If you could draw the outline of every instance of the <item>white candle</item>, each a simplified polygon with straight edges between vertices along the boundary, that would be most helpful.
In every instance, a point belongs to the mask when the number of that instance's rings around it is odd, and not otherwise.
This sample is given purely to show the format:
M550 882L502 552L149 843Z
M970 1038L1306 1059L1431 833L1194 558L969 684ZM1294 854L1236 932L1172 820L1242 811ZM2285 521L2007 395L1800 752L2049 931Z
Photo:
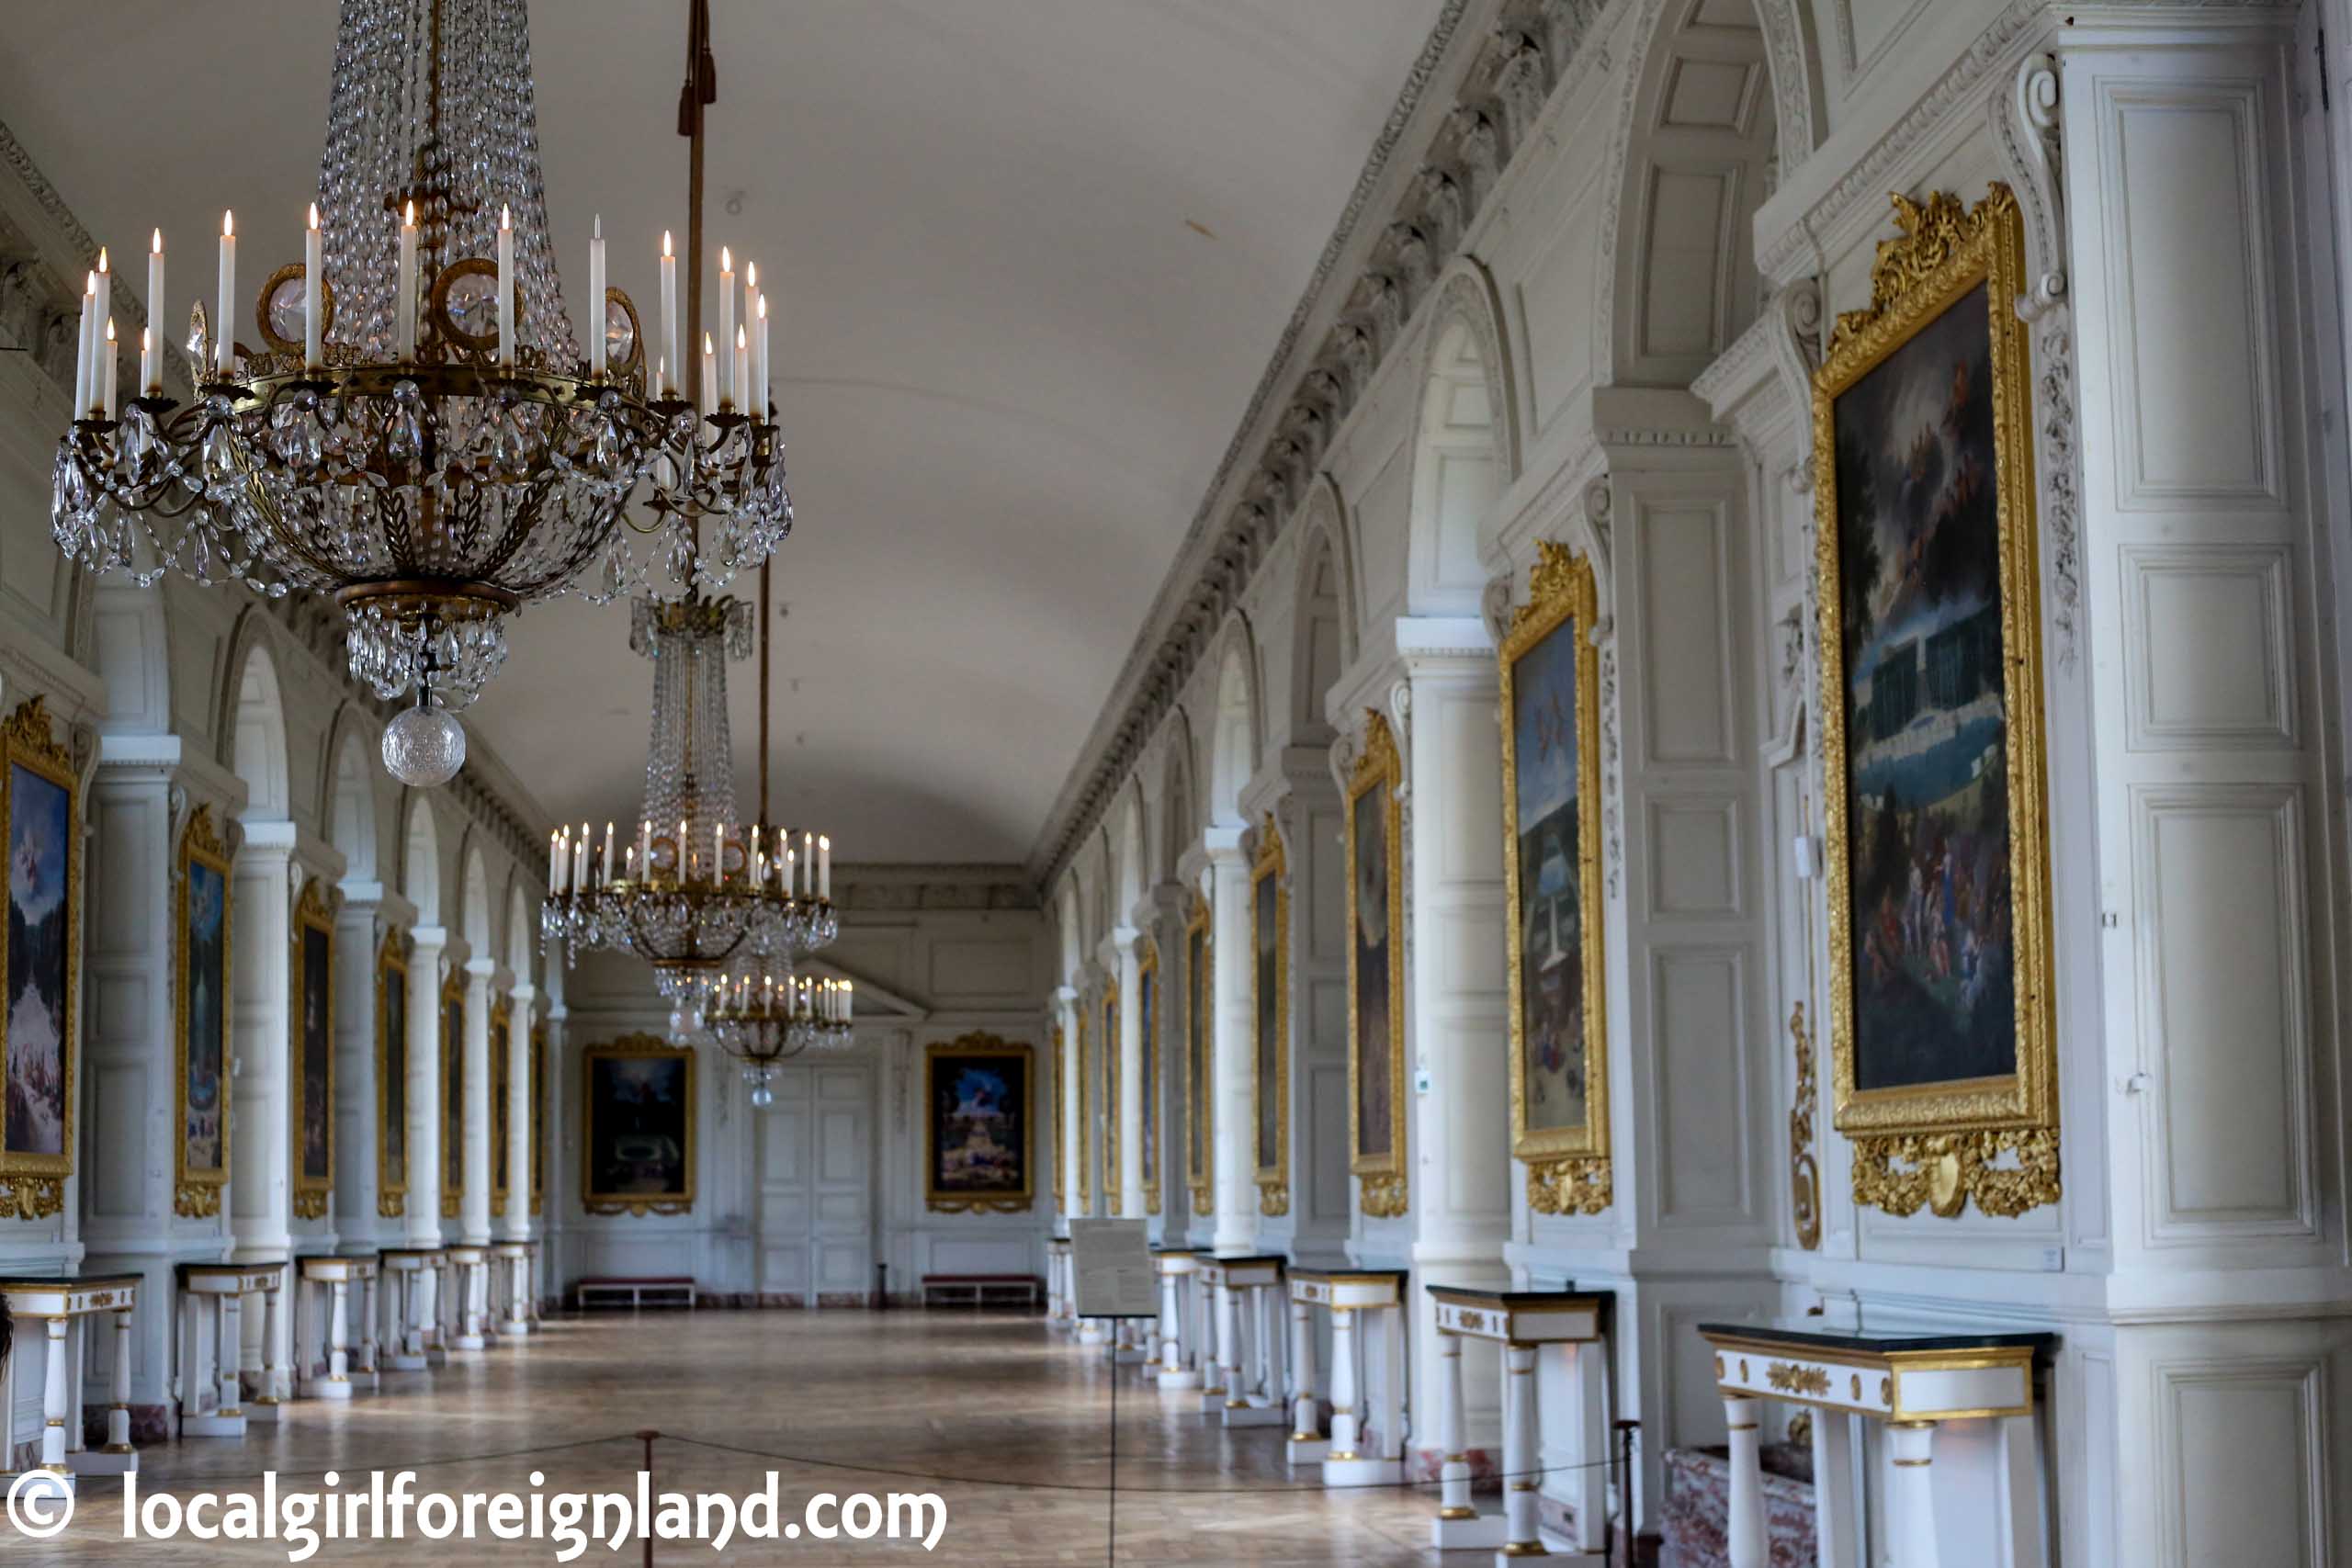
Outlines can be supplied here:
M317 204L310 204L304 238L304 364L307 370L322 367L323 295L322 238Z
M699 406L703 417L707 419L718 412L718 378L716 354L711 335L706 333L703 338L699 386Z
M601 236L601 218L599 214L594 221L589 256L589 368L592 376L602 376L606 368L605 321L606 317L606 291L605 243Z
M688 866L687 832L687 820L681 818L678 828L673 871L676 880L682 883L685 880Z
M395 357L402 363L413 362L416 354L416 312L417 235L413 200L405 203L399 238L396 297Z
M215 336L215 371L218 378L225 379L232 374L233 367L233 315L235 288L236 255L232 211L224 211L220 254L217 313L211 324Z
M614 824L608 821L606 834L604 845L602 875L604 880L608 883L613 879L615 840Z
M801 861L804 896L814 897L816 890L817 860L814 833L804 830L801 852Z
M718 343L725 348L730 348L735 339L735 276L729 250L722 244L718 290L719 321ZM735 406L736 401L726 383L722 383L718 401L720 408Z
M96 353L94 341L93 323L96 308L96 273L93 269L85 275L85 289L77 323L77 352L75 386L72 416L77 421L86 418L93 400L91 389Z
M747 334L744 327L737 326L732 352L732 404L739 412L752 412L750 398L751 382Z
M795 875L797 863L794 852L787 849L781 863L783 881L783 891L787 897L797 897Z
M579 837L572 843L573 858L572 874L575 886L584 892L588 885L588 825L583 822Z
M109 422L117 419L119 412L118 379L119 359L116 325L110 314L106 321L103 348L104 356L102 382L103 395L103 417Z
M548 891L550 897L555 896L560 890L560 841L559 832L550 831L550 842Z
M164 254L159 228L153 234L148 269L147 314L151 329L164 321ZM153 330L142 333L141 383L143 396L159 396L162 389L160 342Z
M714 823L714 837L713 880L715 885L723 882L724 858L724 827Z
M111 313L111 279L107 250L102 246L96 268L93 275L95 297L93 311L87 322L90 357L90 378L82 412L86 417L96 417L103 408L105 389L105 329Z
M766 298L764 294L758 297L754 309L754 329L752 344L752 406L746 411L763 423L768 418L769 392L769 314Z
M660 395L669 399L676 396L675 376L681 358L677 322L676 265L671 232L664 231L661 265L662 321L662 328Z
M854 1021L854 982L845 980L842 984L842 1021L846 1023Z
M819 841L820 851L820 884L819 896L822 899L830 902L830 838L820 838Z
M499 341L499 365L511 368L515 363L517 330L514 315L514 243L510 209L503 204L497 235L497 272Z
M639 863L650 874L651 866L650 849L650 819L641 819L639 858Z

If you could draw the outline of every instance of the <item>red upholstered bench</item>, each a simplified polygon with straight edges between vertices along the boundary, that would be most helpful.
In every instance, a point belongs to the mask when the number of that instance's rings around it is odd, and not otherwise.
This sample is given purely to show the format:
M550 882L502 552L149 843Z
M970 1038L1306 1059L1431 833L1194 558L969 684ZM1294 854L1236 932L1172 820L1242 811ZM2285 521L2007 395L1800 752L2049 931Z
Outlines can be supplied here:
M689 1310L695 1308L697 1292L695 1280L684 1276L653 1277L593 1277L577 1280L573 1288L574 1307L584 1310L593 1304L617 1304L624 1301L633 1310L648 1305L683 1305Z
M1014 1303L1035 1306L1043 1298L1039 1280L1034 1276L1012 1274L925 1274L921 1280L924 1305L948 1303L978 1305Z

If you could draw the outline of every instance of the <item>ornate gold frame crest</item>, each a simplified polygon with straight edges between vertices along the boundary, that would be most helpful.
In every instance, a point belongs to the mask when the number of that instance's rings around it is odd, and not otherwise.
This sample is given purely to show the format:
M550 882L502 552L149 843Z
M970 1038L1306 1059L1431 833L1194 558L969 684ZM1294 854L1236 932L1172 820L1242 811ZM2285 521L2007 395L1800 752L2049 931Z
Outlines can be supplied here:
M1345 818L1345 862L1351 892L1347 899L1348 1082L1351 1172L1359 1179L1361 1207L1366 1215L1389 1219L1408 1213L1409 1201L1404 1057L1405 974L1403 885L1402 762L1392 729L1378 711L1366 710L1363 746L1349 782ZM1366 1156L1362 1122L1363 1022L1360 1014L1358 902L1351 889L1359 848L1361 807L1366 796L1385 786L1378 829L1384 840L1385 863L1385 952L1387 955L1389 1121L1388 1153Z
M14 846L14 771L17 766L63 790L67 804L64 885L65 971L62 1016L58 1021L63 1111L57 1155L0 1148L0 1212L29 1222L62 1213L64 1183L72 1172L74 1147L80 1022L81 934L84 919L83 853L83 806L70 750L56 741L43 697L36 694L16 708L0 727L0 844ZM7 1061L6 1007L0 1007L0 1064ZM0 919L0 975L6 973L6 921Z
M1540 539L1527 602L1519 607L1498 649L1512 1153L1527 1166L1528 1202L1537 1213L1598 1214L1613 1202L1613 1172L1610 1149L1609 1046L1605 998L1604 908L1597 853L1601 838L1598 656L1589 637L1598 615L1597 587L1590 563L1556 542ZM1521 827L1516 789L1515 668L1520 660L1565 626L1574 640L1576 703L1577 849L1587 1114L1581 1127L1530 1129L1526 1099L1528 1041L1523 1004L1522 868L1519 863Z
M233 1047L233 904L230 849L215 829L209 806L198 806L182 832L176 864L177 895L175 910L175 1213L184 1218L217 1217L232 1159L232 1087L228 1062ZM191 867L199 864L218 874L222 887L220 1002L222 1040L220 1077L220 1163L216 1168L191 1166L187 1150L189 992L192 981L188 906L192 891Z
M490 1024L488 1124L490 1133L489 1164L494 1221L503 1221L512 1195L513 1166L511 1150L512 1128L510 1121L501 1136L501 1123L511 1116L512 1063L512 1003L503 994L492 1006Z
M691 1213L697 1190L697 1100L696 1053L690 1048L672 1046L653 1035L638 1032L607 1043L588 1046L582 1055L581 1127L582 1131L582 1195L584 1211L593 1215L677 1215ZM684 1192L675 1197L655 1197L640 1194L598 1192L594 1188L594 1069L599 1061L635 1058L678 1058L685 1063L684 1097L685 1147L683 1151Z
M1255 1173L1261 1216L1279 1217L1289 1212L1289 889L1284 845L1272 814L1263 818L1250 879L1251 939L1250 954L1251 991L1252 1136L1253 1156L1266 1153L1257 1143L1266 1097L1271 1090L1274 1111L1272 1163L1259 1162ZM1273 880L1275 930L1272 945L1275 993L1272 1019L1272 1085L1265 1084L1263 1055L1257 1035L1261 1012L1258 995L1259 886L1270 878Z
M924 1047L922 1125L925 1202L929 1212L1025 1213L1033 1207L1035 1194L1035 1110L1036 1100L1035 1052L1031 1043L1009 1041L983 1031L962 1035L951 1043L933 1043ZM933 1112L936 1102L938 1066L942 1060L976 1056L1012 1056L1023 1061L1022 1115L1023 1181L1019 1190L989 1196L944 1192L936 1186L938 1163L937 1127Z
M1956 1216L1972 1198L1984 1213L2013 1217L2060 1197L2039 587L2027 333L2011 303L2025 289L2022 221L2013 192L1995 182L1984 200L1964 210L1954 195L1932 194L1924 205L1892 196L1900 235L1879 243L1869 309L1840 313L1814 386L1813 420L1830 973L1829 1012L1834 1064L1835 1124L1853 1144L1855 1200L1901 1216L1926 1206L1943 1217ZM2016 984L2016 1072L2003 1077L1889 1089L1856 1089L1844 652L1838 549L1835 410L1838 398L1981 283L1989 303L2004 694Z
M337 1043L334 1036L334 915L319 878L306 878L297 907L293 926L293 1007L288 1055L291 1210L296 1218L315 1219L325 1215L334 1188L335 1116L334 1060ZM326 1062L326 1141L328 1173L323 1179L308 1177L302 1169L308 1066L304 1058L303 1035L309 1002L305 934L312 931L322 931L327 943L327 1000L323 1015L328 1021Z
M1115 981L1107 983L1100 1001L1102 1026L1103 1162L1102 1182L1106 1212L1114 1217L1120 1213L1124 1194L1121 1168L1120 1045L1118 1021L1119 989Z
M1213 1214L1215 1173L1212 1021L1215 997L1210 910L1206 902L1194 894L1186 925L1185 1086L1187 1126L1186 1171L1193 1214L1203 1216ZM1196 1138L1193 1130L1197 1117L1199 1132Z
M1162 1190L1156 1153L1164 1157L1165 1141L1164 1119L1159 1116L1159 1084L1158 1035L1166 1000L1159 982L1158 945L1147 938L1139 942L1137 1004L1141 1029L1140 1094L1143 1124L1158 1130L1158 1150L1148 1139L1143 1141L1143 1185L1145 1211L1148 1215L1159 1214Z
M404 1216L411 1154L406 1124L402 1125L401 1156L397 1171L392 1166L390 1150L390 1056L394 1038L390 1021L390 998L394 987L401 989L404 1024L411 942L404 931L389 931L381 942L376 968L376 1048L374 1055L377 1094L375 1106L378 1212L381 1218ZM403 1106L408 1044L404 1027L399 1042L402 1063Z
M440 1204L444 1219L459 1216L465 1191L465 1164L463 1144L462 1070L464 1053L465 1012L464 986L460 969L453 964L438 995L438 1027L441 1043L439 1097L440 1160L443 1183ZM454 1164L450 1158L453 1145L457 1156Z

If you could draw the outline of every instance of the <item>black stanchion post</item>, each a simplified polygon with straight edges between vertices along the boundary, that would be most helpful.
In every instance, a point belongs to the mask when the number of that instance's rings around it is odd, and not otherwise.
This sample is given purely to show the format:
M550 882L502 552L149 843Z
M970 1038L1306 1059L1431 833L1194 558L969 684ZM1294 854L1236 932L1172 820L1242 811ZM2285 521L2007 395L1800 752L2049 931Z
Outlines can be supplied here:
M1106 1537L1106 1568L1115 1568L1115 1518L1117 1433L1116 1421L1117 1392L1119 1382L1117 1358L1117 1332L1114 1328L1106 1340L1106 1365L1109 1371L1111 1393L1110 1407L1108 1501Z
M649 1491L654 1468L653 1450L655 1441L662 1436L656 1429L641 1429L634 1435L642 1443L644 1451L643 1468L649 1478ZM649 1529L644 1541L643 1562L646 1568L653 1568L654 1550L652 1535Z
M1612 1424L1619 1437L1618 1489L1619 1494L1618 1528L1624 1532L1627 1568L1633 1568L1636 1556L1635 1524L1633 1508L1633 1470L1635 1441L1641 1422L1634 1419L1620 1419ZM1611 1529L1606 1538L1612 1553L1617 1529ZM1613 1556L1606 1560L1613 1562Z

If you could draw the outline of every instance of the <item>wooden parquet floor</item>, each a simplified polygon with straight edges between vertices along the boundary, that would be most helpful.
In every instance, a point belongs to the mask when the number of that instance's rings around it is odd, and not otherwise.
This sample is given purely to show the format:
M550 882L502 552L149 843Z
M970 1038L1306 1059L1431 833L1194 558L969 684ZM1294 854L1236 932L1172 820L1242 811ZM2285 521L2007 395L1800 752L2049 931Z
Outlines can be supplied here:
M656 1427L655 1489L754 1493L778 1470L786 1520L816 1492L933 1492L946 1502L946 1525L934 1551L882 1540L736 1541L721 1553L700 1542L655 1542L662 1568L710 1563L846 1564L944 1562L985 1567L1103 1564L1108 1512L1110 1371L1099 1348L1080 1348L1031 1317L942 1312L708 1312L551 1320L544 1336L420 1373L387 1375L383 1391L341 1406L304 1401L242 1442L193 1440L145 1450L140 1494L259 1491L261 1471L277 1469L281 1490L319 1489L331 1468L344 1491L364 1488L368 1471L416 1470L418 1490L524 1492L537 1470L546 1491L632 1491L639 1450L629 1434ZM1435 1499L1420 1487L1326 1493L1284 1468L1281 1427L1225 1431L1196 1415L1197 1396L1163 1396L1123 1370L1118 1392L1117 1562L1139 1564L1436 1564L1426 1534ZM0 1521L0 1565L286 1563L286 1541L124 1540L122 1491L112 1480L85 1480L74 1522L54 1540L25 1541ZM552 1542L491 1540L322 1542L311 1563L540 1564L557 1560ZM616 1554L594 1543L579 1562L640 1564L644 1547L631 1540Z

